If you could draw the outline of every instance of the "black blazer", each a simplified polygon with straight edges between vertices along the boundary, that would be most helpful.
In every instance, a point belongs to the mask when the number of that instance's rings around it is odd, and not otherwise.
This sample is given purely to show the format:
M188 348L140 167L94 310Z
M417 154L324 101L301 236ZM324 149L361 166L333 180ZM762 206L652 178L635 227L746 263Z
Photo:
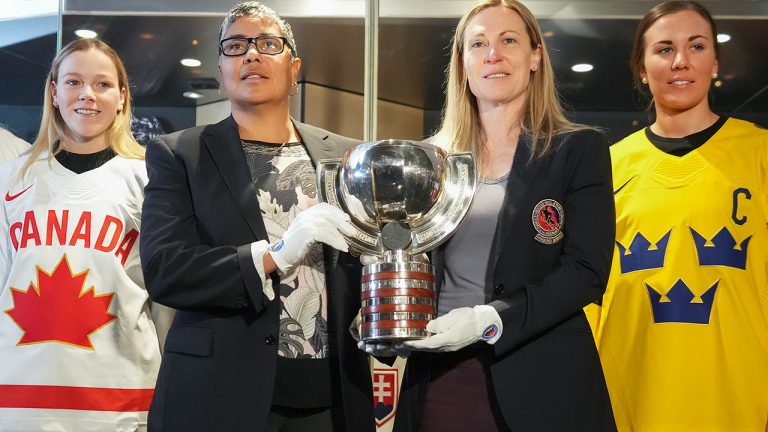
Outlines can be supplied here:
M592 131L582 131L558 137L554 152L544 159L528 160L530 156L529 140L521 134L497 227L486 280L487 297L500 314L503 324L503 334L493 347L494 359L490 371L497 401L504 418L511 431L574 431L595 432L616 430L610 402L594 340L582 308L600 298L606 287L614 248L615 216L608 144L600 133ZM394 431L416 431L427 386L430 379L429 354L415 353L408 359ZM537 204L546 199L556 200L564 210L563 238L551 245L537 241L532 217ZM440 288L443 275L443 252L441 248L432 254Z
M268 239L252 181L234 119L230 117L217 124L197 127L157 138L148 146L146 158L149 180L145 193L140 250L145 282L152 300L178 310L168 334L165 351L149 416L149 429L153 431L265 431L275 380L280 303L278 299L271 301L263 294L260 279L254 266L250 248L251 242ZM339 401L334 412L339 430L374 431L371 382L366 354L358 350L347 329L360 306L360 266L357 259L325 247L329 304L328 309L330 345L334 362L332 381L335 400ZM294 122L312 160L340 157L356 141L307 125Z

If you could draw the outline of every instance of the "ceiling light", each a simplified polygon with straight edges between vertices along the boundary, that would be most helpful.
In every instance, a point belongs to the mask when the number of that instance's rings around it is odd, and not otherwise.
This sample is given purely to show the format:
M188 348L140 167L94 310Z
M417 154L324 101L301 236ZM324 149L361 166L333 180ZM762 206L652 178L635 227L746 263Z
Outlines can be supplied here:
M571 70L575 72L588 72L593 70L594 68L592 64L584 63L580 63L582 64L576 64L571 67Z
M195 99L199 99L203 97L203 95L199 93L192 91L187 91L183 93L183 96L188 98Z
M554 36L554 32L552 31L546 31L542 33L542 36L545 38L550 38Z
M201 61L196 59L190 58L185 58L180 60L180 63L185 66L190 67L197 67L201 65Z
M722 33L717 35L717 40L719 43L723 43L727 42L731 39L731 35Z
M94 31L86 29L79 29L74 31L75 35L76 35L81 38L88 39L92 39L97 37L99 35Z

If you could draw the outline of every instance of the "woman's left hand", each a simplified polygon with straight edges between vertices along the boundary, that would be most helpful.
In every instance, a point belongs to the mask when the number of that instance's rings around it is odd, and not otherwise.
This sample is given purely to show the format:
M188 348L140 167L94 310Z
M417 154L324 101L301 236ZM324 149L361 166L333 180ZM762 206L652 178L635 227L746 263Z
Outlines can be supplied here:
M454 309L447 314L430 321L425 329L434 335L424 339L404 342L403 346L413 350L435 352L447 352L456 351L481 340L493 345L499 338L503 329L501 319L496 309L489 305L479 305L472 308L466 307Z

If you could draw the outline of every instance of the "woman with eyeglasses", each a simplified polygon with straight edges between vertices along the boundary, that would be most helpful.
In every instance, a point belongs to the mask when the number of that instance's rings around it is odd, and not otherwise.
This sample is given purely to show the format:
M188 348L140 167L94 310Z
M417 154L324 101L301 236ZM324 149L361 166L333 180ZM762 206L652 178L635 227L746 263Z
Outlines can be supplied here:
M138 247L142 239L141 208L147 177L143 149L131 135L131 95L126 68L116 52L104 42L96 39L78 39L64 46L53 60L45 85L41 124L36 140L27 152L0 167L0 262L0 431L141 431L146 427L147 414L161 360L162 343L173 312L150 301L142 276Z
M596 338L620 431L677 432L682 431L719 432L728 431L761 432L768 430L768 131L749 122L715 113L709 103L709 92L721 69L715 21L701 4L691 1L670 1L655 6L638 23L630 62L637 88L651 99L655 117L651 125L626 137L611 148L617 217L617 235L613 266L597 323Z
M359 308L360 264L348 254L342 233L352 233L348 215L317 200L315 161L325 158L339 158L355 141L296 121L289 116L288 97L295 93L301 65L291 27L273 10L253 0L232 7L219 31L219 67L222 93L230 100L231 116L216 124L193 128L158 138L147 147L148 182L144 206L141 251L145 279L153 300L179 310L171 328L149 416L149 428L154 431L374 431L374 420L370 372L365 354L359 351L346 330Z

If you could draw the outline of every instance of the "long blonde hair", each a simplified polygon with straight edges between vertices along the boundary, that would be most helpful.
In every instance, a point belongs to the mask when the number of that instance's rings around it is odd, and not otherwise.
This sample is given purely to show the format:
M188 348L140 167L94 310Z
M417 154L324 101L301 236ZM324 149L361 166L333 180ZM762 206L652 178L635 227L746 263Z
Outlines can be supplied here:
M132 159L144 159L145 150L134 138L131 132L131 98L126 69L122 61L114 50L103 41L96 39L78 39L68 44L57 54L52 63L51 68L45 83L43 113L37 137L31 147L29 157L22 167L20 175L24 175L32 164L39 159L42 154L47 150L49 163L51 159L62 147L56 145L61 138L69 136L69 130L59 111L54 105L51 91L52 83L56 82L60 67L65 58L74 52L95 49L107 55L115 66L117 73L119 89L125 89L125 100L122 108L117 114L116 118L105 133L106 142L118 155Z
M446 95L442 124L435 138L437 143L446 143L450 152L472 151L482 164L486 156L483 147L477 101L470 88L468 79L464 69L464 34L469 21L480 12L488 8L499 6L508 8L516 12L523 19L533 50L541 46L541 61L537 71L532 71L526 94L526 101L522 121L522 130L531 137L531 159L545 156L552 151L554 136L569 132L591 128L587 126L573 123L566 118L556 90L553 70L539 26L531 11L521 3L515 0L483 0L478 2L462 17L457 26L453 40L451 58L447 71L448 75Z

